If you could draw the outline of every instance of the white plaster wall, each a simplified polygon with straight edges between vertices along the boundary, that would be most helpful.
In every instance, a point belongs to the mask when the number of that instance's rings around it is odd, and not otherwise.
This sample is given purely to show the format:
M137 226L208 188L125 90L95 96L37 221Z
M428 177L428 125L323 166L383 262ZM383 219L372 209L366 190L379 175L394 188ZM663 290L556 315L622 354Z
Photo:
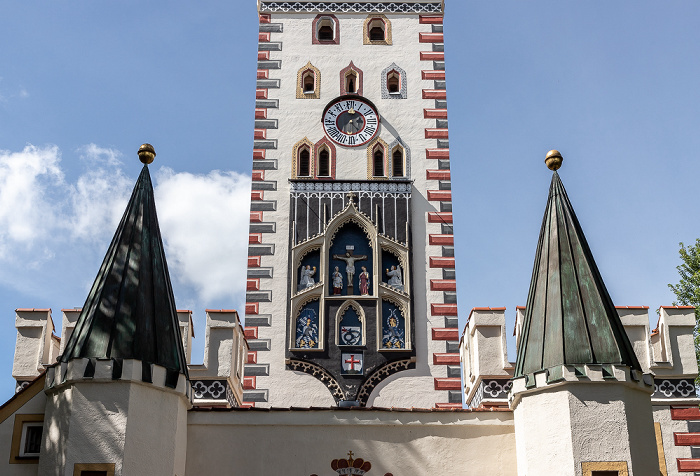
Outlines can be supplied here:
M65 309L61 311L63 315L62 320L62 330L61 337L62 335L60 350L60 354L64 353L65 347L73 332L78 319L82 309Z
M651 347L649 339L649 322L648 309L631 309L623 307L618 307L616 309L637 357L644 373L649 373L649 368L652 363Z
M520 475L556 474L582 476L581 461L628 461L630 475L658 475L658 461L649 394L624 384L614 383L593 383L587 382L556 385L524 396L514 411L516 430L518 469Z
M2 458L0 458L0 473L4 476L36 476L38 473L38 463L28 464L9 464L10 451L13 433L14 423L16 414L44 414L46 399L43 391L39 391L39 393L26 403L18 410L0 423L0 446Z
M263 243L276 243L275 255L262 260L262 267L274 266L274 279L261 281L261 289L272 289L273 303L260 303L260 314L272 314L272 327L259 327L259 339L271 339L271 352L258 352L258 363L270 363L270 377L257 377L257 387L269 389L269 406L320 406L334 403L327 389L314 378L285 370L287 309L290 278L288 274L289 220L289 190L288 179L291 175L293 145L305 137L315 143L324 137L321 122L321 114L326 104L340 94L340 70L348 66L351 60L363 71L363 94L378 107L382 123L379 136L389 144L399 135L411 150L411 178L415 180L412 200L413 214L413 303L418 376L446 377L446 367L432 365L432 352L445 352L445 342L428 340L431 327L444 327L444 317L430 317L430 302L442 302L442 292L429 291L429 280L442 278L441 270L428 268L428 255L440 255L440 248L427 245L427 233L441 233L440 224L426 224L427 211L437 211L426 199L427 185L425 168L437 168L437 161L425 161L425 148L435 148L437 141L424 139L424 128L435 128L435 120L423 120L423 108L434 108L434 100L422 100L422 88L433 89L433 81L421 81L421 69L432 69L432 62L419 62L420 51L430 51L431 44L419 44L419 32L430 32L430 25L419 25L418 15L387 15L392 23L393 46L362 45L362 26L367 15L335 13L340 22L341 45L311 45L313 14L272 14L271 23L283 23L284 33L271 33L271 42L283 41L283 51L270 53L270 60L282 60L282 70L269 70L269 79L281 79L281 88L268 90L270 99L279 99L279 109L267 109L268 119L279 119L279 130L269 129L267 138L278 140L278 150L267 150L267 159L278 159L278 170L265 171L265 181L277 181L277 191L264 191L264 200L277 200L277 212L264 212L264 222L277 221L277 233L263 235ZM336 178L340 180L366 179L366 147L346 148L337 145ZM381 72L393 62L405 70L409 97L404 100L381 100ZM321 71L321 99L296 99L297 71L310 62ZM436 401L446 400L446 392L436 392L430 379L415 380L413 407L432 407ZM403 386L388 386L383 389L384 402L404 401Z
M689 422L684 420L672 420L670 410L670 406L654 406L653 407L653 415L654 421L661 423L661 432L667 472L667 476L681 476L689 474L678 472L677 458L692 458L692 451L690 446L676 446L674 441L673 432L685 433L689 432Z
M148 385L132 384L129 390L129 410L124 449L123 476L139 474L153 476L184 476L187 441L186 423L187 424L186 408L181 396L173 392L161 391Z
M82 381L78 384L67 387L48 396L45 416L44 439L39 465L39 475L58 475L71 474L76 463L115 463L115 475L146 474L152 476L184 475L186 439L186 407L180 395L144 384L121 381L99 382Z
M12 376L16 379L23 380L31 380L39 375L43 369L43 365L51 363L54 325L51 316L51 311L47 309L37 310L20 310L16 310L15 326L17 330L15 353L13 364Z
M30 379L38 375L43 347L43 340L44 330L40 327L23 327L17 329L17 333L15 353L12 372L13 378L19 378Z
M220 474L224 468L231 475L268 475L279 474L302 475L316 474L320 475L335 474L329 465L333 459L347 458L348 451L372 464L371 474L381 475L390 472L397 476L486 474L503 476L516 475L512 412L432 412L428 413L377 411L329 411L274 411L190 412L188 430L187 476Z

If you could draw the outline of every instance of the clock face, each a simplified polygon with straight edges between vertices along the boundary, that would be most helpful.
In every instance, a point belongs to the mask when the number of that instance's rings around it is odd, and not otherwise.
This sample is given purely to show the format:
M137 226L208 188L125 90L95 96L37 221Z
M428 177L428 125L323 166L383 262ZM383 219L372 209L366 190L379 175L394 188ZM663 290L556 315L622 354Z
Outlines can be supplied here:
M366 144L378 133L379 116L373 104L366 100L360 99L356 96L345 96L332 101L325 109L322 120L325 132L331 140L340 145L354 147Z

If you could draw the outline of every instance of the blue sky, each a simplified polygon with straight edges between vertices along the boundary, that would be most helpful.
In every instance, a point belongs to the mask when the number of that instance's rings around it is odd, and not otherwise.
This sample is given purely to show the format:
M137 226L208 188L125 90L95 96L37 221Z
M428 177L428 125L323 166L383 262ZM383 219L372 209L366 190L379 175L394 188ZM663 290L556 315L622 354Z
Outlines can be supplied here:
M141 142L151 142L159 155L151 169L156 184L157 204L178 306L194 310L196 333L193 361L202 361L204 308L242 308L253 122L257 25L255 2L143 2L123 1L5 2L0 17L0 321L0 401L12 395L11 369L15 342L14 308L50 307L59 328L62 308L82 306L141 166L135 154ZM674 300L666 285L677 281L678 244L700 238L700 225L696 217L700 108L698 49L700 6L697 2L620 1L616 2L532 1L481 2L448 0L445 33L460 323L474 306L506 306L510 333L516 305L525 304L538 235L551 175L542 162L548 149L558 148L565 157L560 173L614 302L619 305L648 305L652 310Z

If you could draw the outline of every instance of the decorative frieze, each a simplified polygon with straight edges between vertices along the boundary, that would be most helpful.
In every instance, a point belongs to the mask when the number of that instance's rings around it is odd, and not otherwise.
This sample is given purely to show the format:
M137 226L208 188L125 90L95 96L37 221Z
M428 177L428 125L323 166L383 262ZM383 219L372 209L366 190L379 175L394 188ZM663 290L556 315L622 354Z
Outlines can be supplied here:
M485 379L480 382L471 401L467 402L470 408L478 408L484 400L492 401L497 400L507 404L508 400L508 393L512 385L512 381L508 379Z
M233 391L227 379L205 380L196 379L192 381L192 387L195 405L200 404L205 404L210 405L215 404L219 404L230 407L239 407L234 396Z
M259 9L260 12L291 12L300 13L311 12L376 13L443 13L443 8L442 2L382 2L376 1L354 2L294 1L261 1Z
M654 381L654 391L652 398L656 399L669 398L681 398L696 397L696 388L692 379L662 379L656 378Z
M412 183L391 183L369 182L291 182L291 192L310 191L330 191L339 192L338 196L342 198L344 194L350 191L357 192L385 192L390 194L403 193L411 194Z

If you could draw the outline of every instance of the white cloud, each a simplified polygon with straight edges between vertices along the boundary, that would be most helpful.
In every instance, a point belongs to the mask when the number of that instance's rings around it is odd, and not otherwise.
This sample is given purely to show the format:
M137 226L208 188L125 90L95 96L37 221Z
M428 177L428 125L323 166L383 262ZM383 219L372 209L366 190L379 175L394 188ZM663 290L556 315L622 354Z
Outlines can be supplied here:
M195 175L187 173L176 173L168 168L161 168L157 175L156 202L158 215L171 273L175 279L194 287L204 301L240 293L244 290L246 268L247 232L249 217L250 177L232 172L213 171L207 175Z
M92 280L98 269L80 269L91 261L87 257L100 255L104 253L120 219L136 178L125 176L118 151L89 144L77 150L86 170L73 182L66 182L61 164L61 153L57 146L38 147L30 145L20 152L0 151L0 282L30 295L41 295L45 283L62 283L68 270L71 276L83 276L88 280ZM173 281L180 283L181 297L188 303L222 298L231 299L244 290L249 212L250 176L229 172L214 171L206 175L175 172L168 168L161 168L156 175L156 205Z
M49 146L42 148L28 145L20 152L0 151L0 259L12 257L12 247L19 247L23 249L29 248L35 243L46 240L56 223L55 207L51 198L55 194L56 188L64 185L64 176L59 166L60 152L56 146Z
M66 218L72 236L85 240L104 240L112 235L124 211L134 180L125 176L121 168L120 153L111 149L102 148L94 144L89 144L79 149L82 159L89 169L69 188L70 204Z

